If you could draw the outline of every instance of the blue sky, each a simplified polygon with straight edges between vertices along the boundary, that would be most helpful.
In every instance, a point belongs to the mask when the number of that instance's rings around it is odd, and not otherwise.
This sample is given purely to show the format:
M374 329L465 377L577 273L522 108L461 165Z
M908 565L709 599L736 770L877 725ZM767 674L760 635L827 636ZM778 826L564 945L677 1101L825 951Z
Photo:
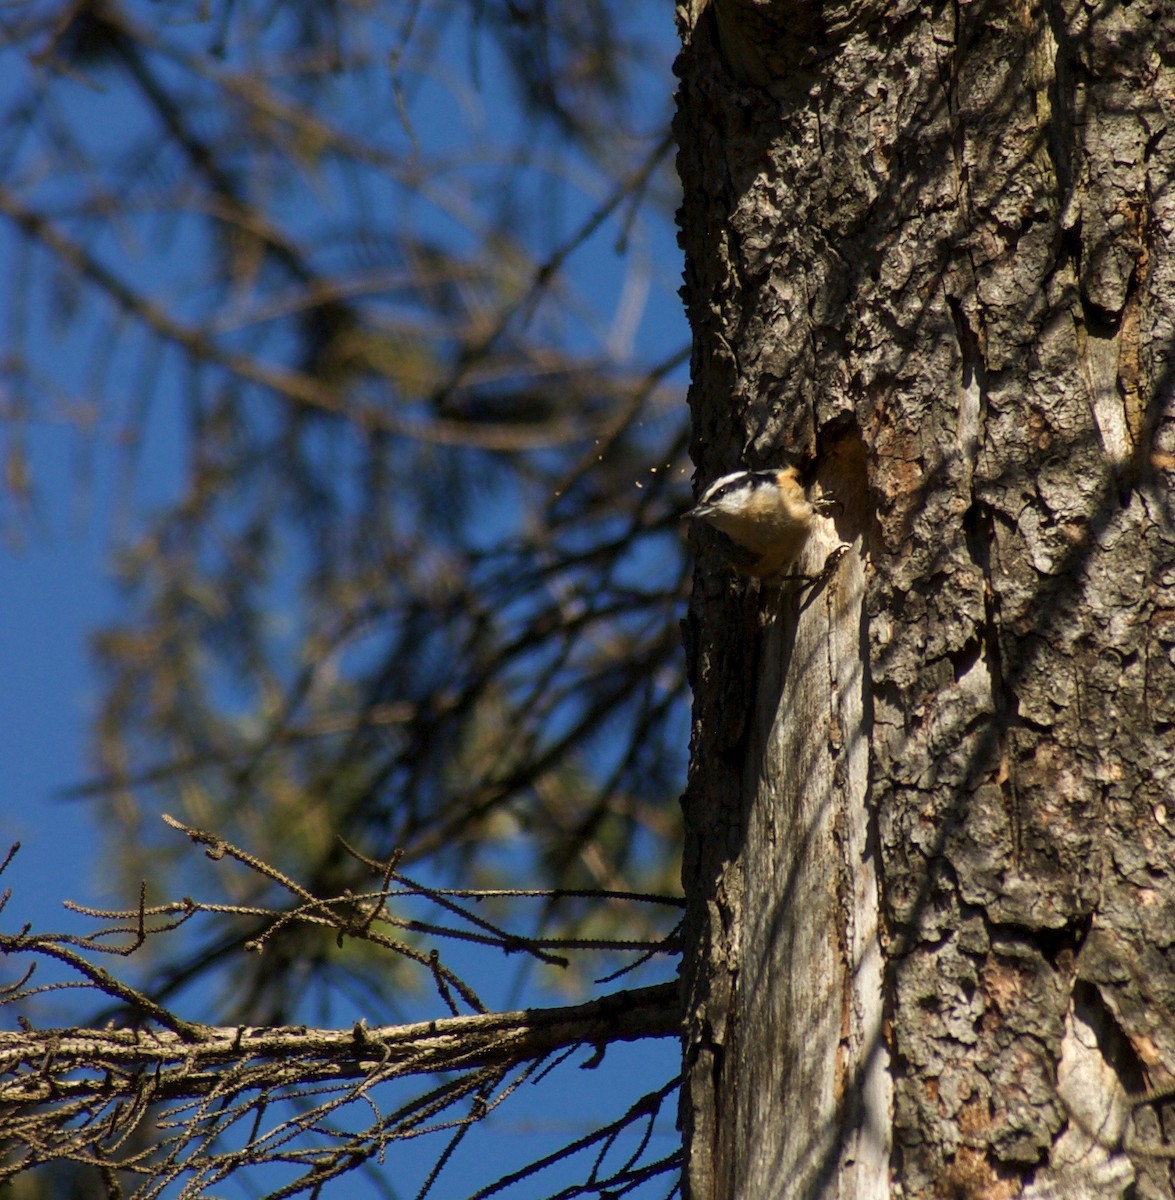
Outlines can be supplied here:
M0 807L0 841L23 844L4 881L14 894L4 917L8 931L28 920L39 930L83 930L86 922L61 908L64 897L100 907L127 903L103 881L100 835L87 802L62 798L61 792L88 777L87 740L99 693L86 646L90 631L119 612L119 601L109 568L119 529L115 498L126 484L128 468L114 447L100 442L88 453L76 430L65 422L32 430L30 450L37 500L17 544L11 539L4 556L0 643L0 659L14 685L0 691L0 719L5 801ZM615 1118L607 1103L612 1093L629 1089L634 1077L655 1084L678 1069L675 1042L612 1047L597 1068L580 1070L593 1057L590 1048L575 1053L542 1088L526 1087L486 1123L486 1133L455 1155L434 1195L455 1198L518 1164L520 1155L545 1153L583 1133L596 1109L607 1119ZM158 420L129 479L139 504L162 500L175 476L177 431ZM654 1158L671 1152L676 1138L672 1102L659 1117L651 1148ZM407 1150L405 1176L418 1180L432 1156L431 1142ZM516 1199L548 1194L535 1179L503 1194ZM653 1200L669 1191L666 1179L659 1179L632 1195ZM361 1197L362 1185L339 1181L333 1194ZM79 463L92 452L93 465L83 471ZM558 1003L549 993L530 1002ZM475 969L470 973L481 985L486 974ZM569 1175L552 1173L550 1187ZM625 987L625 979L606 989Z
M47 321L28 331L28 345L57 372L32 421L0 430L0 453L6 438L17 438L31 469L28 505L10 496L0 508L0 526L5 538L0 572L0 658L10 685L0 691L0 761L3 765L0 844L19 840L23 847L2 882L14 892L5 916L6 930L28 921L41 930L81 927L78 918L60 908L62 898L100 906L126 903L113 893L102 867L101 838L88 803L63 798L64 791L90 776L88 746L99 690L87 645L92 630L120 614L120 601L111 569L112 556L138 515L171 498L184 461L175 369L163 367L153 388L158 395L132 454L124 444L128 410L94 409L95 422L77 424L83 405L63 401L71 387L84 399L87 373L106 350L94 328L68 332ZM573 257L567 272L596 315L585 321L584 336L612 339L637 361L655 361L685 342L687 335L676 291L680 268L671 228L637 226L633 231L642 268L634 271L610 250L616 231L608 228ZM541 1145L584 1128L593 1088L610 1091L609 1076L647 1075L653 1083L672 1072L676 1049L668 1045L617 1048L591 1074L578 1074L585 1052L560 1069L571 1082L513 1105L493 1122ZM80 136L116 147L123 122L133 118L117 94L77 88L64 107ZM17 238L0 222L0 320L10 326L46 309L25 305ZM642 6L648 34L663 50L661 65L647 77L648 101L667 114L673 34L669 5ZM467 133L492 127L510 112L506 99L492 91L503 83L491 55L480 63L480 87L466 94ZM445 85L431 104L414 109L415 134L432 147L459 128L445 107L452 96ZM437 1196L460 1195L486 1178L494 1157L491 1137L471 1162L455 1159ZM573 225L591 210L591 182L580 192L573 170L561 187L567 225ZM29 65L0 49L0 102L31 79ZM133 379L136 348L129 346L112 354L109 377ZM0 414L12 418L29 399L0 378ZM451 78L467 64L438 62L437 76ZM658 1138L672 1141L671 1113L661 1119ZM661 1196L669 1187L661 1181L637 1195Z
M30 401L0 381L0 454L15 439L31 467L29 505L0 493L0 531L4 536L0 648L9 676L21 683L0 695L6 802L0 809L0 836L24 844L9 877L24 898L58 896L61 877L92 900L103 897L101 871L89 870L95 833L85 804L57 799L64 790L89 777L88 728L96 710L97 684L86 644L91 631L120 612L111 559L138 517L172 497L185 462L178 399L182 387L173 365L162 365L143 429L133 406L91 398L87 379L101 356L105 373L132 391L140 351L130 340L105 359L109 339L100 321L66 331L47 323L29 331L30 344L54 371L45 396ZM638 223L629 229L643 267L635 271L615 249L616 225L608 226L574 255L566 274L597 314L595 335L622 340L634 362L655 361L685 344L688 336L676 291L681 266L671 227ZM89 145L115 147L135 113L116 90L67 85L62 111ZM499 132L501 121L516 122L500 64L484 49L478 63L478 88L466 86L465 136ZM432 150L457 135L448 88L465 68L465 47L454 45L448 52L458 61L437 63L436 74L446 84L413 108L414 134ZM673 35L669 6L641 5L638 26L660 55L658 67L643 79L649 102L667 115ZM46 309L24 304L17 237L0 218L0 259L10 267L0 273L0 320L10 326ZM563 184L564 227L575 227L596 200L587 171L579 171L585 191ZM159 271L164 291L184 284L172 263L180 243L165 263L148 255L131 269ZM7 86L18 90L37 73L0 48ZM33 418L6 429L3 419L36 408ZM684 366L670 381L684 387Z

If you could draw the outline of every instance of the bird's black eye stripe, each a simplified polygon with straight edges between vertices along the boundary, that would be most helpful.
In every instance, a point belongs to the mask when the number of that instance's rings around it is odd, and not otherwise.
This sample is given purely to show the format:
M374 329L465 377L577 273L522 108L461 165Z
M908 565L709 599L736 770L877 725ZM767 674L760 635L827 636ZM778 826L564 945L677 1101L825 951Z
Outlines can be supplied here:
M756 470L743 473L726 483L706 497L707 502L712 503L743 489L747 487L748 480L773 485L777 482L778 472L774 470Z

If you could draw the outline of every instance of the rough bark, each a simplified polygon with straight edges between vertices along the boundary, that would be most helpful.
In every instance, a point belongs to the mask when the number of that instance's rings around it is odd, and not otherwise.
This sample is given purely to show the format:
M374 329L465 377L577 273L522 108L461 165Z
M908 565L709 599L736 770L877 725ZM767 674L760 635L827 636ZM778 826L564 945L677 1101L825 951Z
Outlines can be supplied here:
M1175 256L1175 7L1167 3L782 3L777 0L698 0L682 9L678 134L687 305L695 336L691 400L698 479L796 457L847 509L808 550L816 564L837 536L854 546L833 577L815 589L754 590L729 576L702 532L686 640L696 697L686 816L686 1190L691 1199L840 1196L1079 1197L1172 1196L1170 1112L1158 1094L1175 1083Z

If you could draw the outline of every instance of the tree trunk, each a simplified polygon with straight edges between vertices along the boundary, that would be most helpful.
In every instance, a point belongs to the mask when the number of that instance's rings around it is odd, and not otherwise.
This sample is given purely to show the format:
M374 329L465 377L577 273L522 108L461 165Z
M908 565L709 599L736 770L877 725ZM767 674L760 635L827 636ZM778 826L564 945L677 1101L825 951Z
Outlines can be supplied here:
M683 6L678 120L687 306L693 327L693 452L701 484L739 466L798 461L845 509L815 534L800 569L819 569L839 540L852 548L830 575L810 586L758 587L732 577L703 529L686 642L696 699L687 797L684 1122L687 1200L850 1197L1082 1198L1171 1196L1175 1113L1162 1094L1175 1083L1175 586L1175 6L1168 2L782 3L776 0L694 0Z

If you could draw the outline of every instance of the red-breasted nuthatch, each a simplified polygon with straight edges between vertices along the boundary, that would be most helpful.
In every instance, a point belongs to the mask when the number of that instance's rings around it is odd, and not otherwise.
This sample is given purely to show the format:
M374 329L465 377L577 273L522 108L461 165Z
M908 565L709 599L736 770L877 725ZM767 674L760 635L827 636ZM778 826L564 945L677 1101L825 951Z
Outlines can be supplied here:
M739 572L759 578L778 577L800 554L812 530L814 516L839 504L830 498L810 500L800 482L797 468L787 467L773 470L741 470L721 477L704 491L697 505L686 513L686 517L704 520L724 535L726 556Z

